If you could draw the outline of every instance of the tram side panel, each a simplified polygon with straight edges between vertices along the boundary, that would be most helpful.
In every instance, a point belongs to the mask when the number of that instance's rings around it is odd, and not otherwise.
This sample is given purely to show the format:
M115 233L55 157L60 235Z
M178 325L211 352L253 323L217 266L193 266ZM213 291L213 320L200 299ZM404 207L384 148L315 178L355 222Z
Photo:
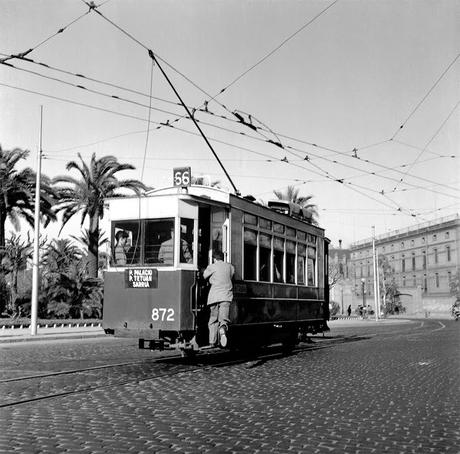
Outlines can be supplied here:
M188 331L194 329L194 318L192 310L192 295L194 280L194 272L186 270L158 271L158 280L156 288L131 288L127 286L126 279L124 271L106 271L104 279L104 297L103 328L112 331L116 336L153 338L158 337L158 330L171 331Z

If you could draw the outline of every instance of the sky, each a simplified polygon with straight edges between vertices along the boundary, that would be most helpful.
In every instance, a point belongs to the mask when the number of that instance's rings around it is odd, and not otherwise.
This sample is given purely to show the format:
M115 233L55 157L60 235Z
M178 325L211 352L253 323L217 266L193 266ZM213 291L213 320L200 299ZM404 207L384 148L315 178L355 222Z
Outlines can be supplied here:
M378 235L459 213L460 71L460 3L456 0L293 0L213 1L99 0L96 13L81 0L0 0L0 59L32 49L26 56L30 61L13 58L0 63L0 144L3 149L23 148L31 152L24 164L35 169L40 135L40 109L43 105L42 172L50 177L65 174L68 161L111 155L136 168L118 175L122 178L136 178L155 188L172 185L173 167L190 166L195 177L205 175L223 186L264 201L275 199L273 192L294 184L302 196L312 195L318 210L319 222L335 247L341 239L344 246L371 237L373 225ZM186 105L198 110L193 114L233 182L227 177L177 98L161 69ZM60 235L75 234L79 224L76 218ZM59 234L56 224L45 231L51 237ZM156 55L159 66L150 59L149 49Z

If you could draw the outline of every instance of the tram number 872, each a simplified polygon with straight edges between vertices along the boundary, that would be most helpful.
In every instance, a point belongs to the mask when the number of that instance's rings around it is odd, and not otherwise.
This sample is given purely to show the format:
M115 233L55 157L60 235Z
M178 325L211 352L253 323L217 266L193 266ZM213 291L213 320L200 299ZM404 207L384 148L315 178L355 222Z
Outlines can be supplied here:
M152 311L151 317L153 321L174 321L174 309L170 308L153 308Z

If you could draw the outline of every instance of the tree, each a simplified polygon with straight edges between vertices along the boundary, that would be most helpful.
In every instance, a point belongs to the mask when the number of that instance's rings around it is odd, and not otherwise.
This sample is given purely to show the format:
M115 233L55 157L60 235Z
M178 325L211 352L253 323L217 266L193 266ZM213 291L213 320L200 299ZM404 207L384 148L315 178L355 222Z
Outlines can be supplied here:
M102 305L102 280L88 277L86 271L86 257L81 250L68 239L57 239L48 245L43 256L43 262L44 268L40 301L42 306L46 306L47 313L58 317L65 317L70 316L83 318L84 315L91 316L100 316Z
M213 187L220 188L221 183L220 180L217 180L211 181L207 176L201 175L197 176L192 176L191 180L191 184L196 185L208 186Z
M118 180L115 174L121 171L135 169L131 164L120 164L115 156L105 156L99 159L93 154L89 165L84 162L80 154L77 154L81 162L70 161L65 168L69 171L76 170L80 175L79 179L67 175L55 177L53 181L58 190L59 201L56 207L56 212L63 212L63 227L76 214L81 213L81 226L88 217L89 222L88 237L88 270L90 277L97 277L99 254L99 222L104 216L104 199L110 197L119 197L123 196L119 189L128 189L139 195L148 188L140 181L132 179Z
M279 200L283 200L291 202L299 205L303 208L304 214L309 222L315 225L318 225L318 219L317 206L311 203L312 195L304 196L299 196L300 189L295 187L291 185L287 187L285 191L274 190L273 193Z
M2 257L0 271L1 271L2 279L7 276L9 278L4 280L6 281L8 290L7 295L2 295L2 298L6 298L6 312L14 317L20 316L21 312L19 302L19 291L18 280L20 271L26 269L27 261L32 258L33 246L32 241L28 238L24 241L17 235L13 234L6 242L4 253Z
M449 283L451 296L455 296L456 300L460 300L460 269L457 269L456 274L451 279Z
M379 278L379 286L381 298L381 307L385 314L391 314L404 312L405 310L399 298L400 293L399 292L394 270L385 256L379 256L378 262Z
M32 169L28 168L19 171L16 167L21 160L25 160L29 156L29 151L18 148L11 150L3 150L0 145L0 257L5 246L5 228L6 220L9 219L15 229L19 231L19 218L24 218L30 225L34 225L35 188L36 180L36 174ZM54 221L56 217L52 209L55 202L55 193L51 185L48 177L41 175L40 205L41 216L44 221L46 226L50 221Z
M343 269L343 265L337 261L333 260L330 257L328 264L328 280L329 288L332 289L338 282L343 280L344 278Z

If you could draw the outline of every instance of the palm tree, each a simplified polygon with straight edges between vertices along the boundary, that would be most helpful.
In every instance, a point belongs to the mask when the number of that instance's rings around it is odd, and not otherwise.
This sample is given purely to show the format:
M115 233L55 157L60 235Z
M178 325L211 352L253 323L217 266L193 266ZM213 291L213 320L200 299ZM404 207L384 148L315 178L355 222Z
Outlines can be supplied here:
M318 216L317 208L316 204L309 203L313 197L312 195L306 196L299 196L300 189L291 185L286 188L285 191L274 190L273 193L278 199L288 201L300 205L303 209L304 215L311 224L318 225L317 215Z
M121 197L120 189L129 189L138 194L148 189L141 181L131 179L119 180L114 175L120 171L135 169L131 164L120 164L115 156L106 156L99 159L93 154L89 165L84 162L80 154L78 154L81 164L70 160L65 169L78 171L80 175L79 179L67 175L55 177L52 182L57 185L60 200L55 207L57 212L63 211L63 221L62 228L76 213L81 213L81 226L87 217L89 221L88 238L88 265L90 277L97 277L99 241L99 220L103 218L104 212L104 199L110 197Z
M32 258L33 247L32 242L29 237L24 241L17 235L13 234L6 242L5 250L1 262L0 270L3 278L8 275L9 288L8 303L6 306L7 313L15 317L20 315L20 308L18 304L19 296L19 289L18 280L20 272L26 269L27 261Z
M207 176L203 175L200 175L196 176L192 176L191 179L191 183L194 185L208 186L213 187L220 188L221 182L220 180L215 180L211 181Z
M86 271L86 258L81 250L68 239L56 239L46 247L43 257L43 262L45 270L43 274L43 281L40 300L46 308L47 313L59 317L76 316L81 318L85 315L89 316L93 315L101 316L102 286L101 280L88 277Z
M3 150L0 145L0 256L5 247L5 228L6 220L9 219L15 229L19 231L19 218L24 217L30 225L34 225L35 186L36 174L32 169L28 168L19 171L16 167L19 162L26 159L29 155L29 151L18 148L11 150ZM50 180L42 174L41 179L40 206L40 211L46 226L51 221L57 219L51 208L55 201L55 194L50 184Z
M105 233L102 229L99 233L99 237L98 244L99 250L98 271L106 269L110 259L110 255L105 252L99 249L110 241L105 237ZM89 230L85 228L82 232L81 236L70 235L73 239L79 242L85 249L87 252L89 249Z

